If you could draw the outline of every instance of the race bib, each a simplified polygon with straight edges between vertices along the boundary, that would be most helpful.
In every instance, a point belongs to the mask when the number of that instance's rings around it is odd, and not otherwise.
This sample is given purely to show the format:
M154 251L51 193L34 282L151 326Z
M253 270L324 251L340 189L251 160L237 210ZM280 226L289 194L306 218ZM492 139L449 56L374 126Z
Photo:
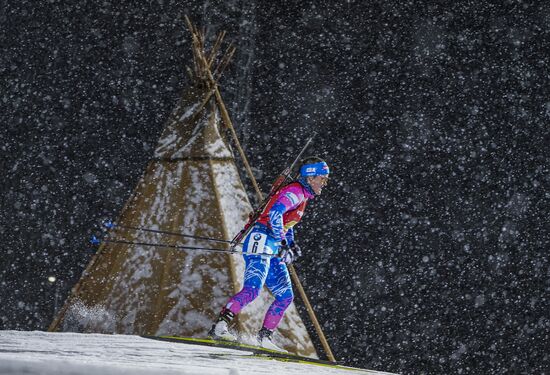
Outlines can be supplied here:
M255 254L272 253L271 247L266 247L267 235L262 233L257 232L253 232L250 237L248 243L247 247L246 252L251 254Z

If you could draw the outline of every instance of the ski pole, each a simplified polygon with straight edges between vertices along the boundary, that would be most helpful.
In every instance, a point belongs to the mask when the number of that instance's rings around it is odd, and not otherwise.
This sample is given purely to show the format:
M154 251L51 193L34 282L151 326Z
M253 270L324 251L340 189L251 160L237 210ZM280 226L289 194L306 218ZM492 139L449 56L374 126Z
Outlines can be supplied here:
M133 230L156 233L164 234L181 237L188 238L224 243L232 243L228 240L215 239L215 238L199 236L184 234L176 232L167 231L154 229L150 228L129 226L114 223L109 220L102 224L108 229L113 229L117 228Z
M89 242L93 245L98 245L102 242L107 243L111 243L131 245L142 246L147 246L163 248L170 248L180 250L191 250L206 251L227 253L234 254L240 254L257 255L273 257L278 257L278 254L268 254L264 253L258 254L247 253L242 251L238 251L229 249L212 248L177 245L173 245L161 243L139 242L134 241L118 240L111 240L107 239L99 240L96 236L92 236Z

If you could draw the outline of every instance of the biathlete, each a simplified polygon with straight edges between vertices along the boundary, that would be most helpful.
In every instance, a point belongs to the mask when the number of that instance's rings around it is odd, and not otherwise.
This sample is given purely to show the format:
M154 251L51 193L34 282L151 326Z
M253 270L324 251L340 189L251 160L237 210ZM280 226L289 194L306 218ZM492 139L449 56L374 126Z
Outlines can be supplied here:
M294 297L287 264L291 263L302 254L294 238L293 226L301 220L308 201L321 194L323 187L328 183L329 167L321 158L311 157L303 160L296 180L283 187L271 198L251 231L245 239L243 246L245 264L244 283L242 290L230 298L219 314L218 319L208 334L215 339L219 339L235 341L236 337L228 330L228 326L237 314L247 305L257 298L264 283L269 289L275 298L265 315L263 325L258 334L257 338L260 346L275 350L282 350L272 342L273 333ZM278 256L262 256L262 254L278 254Z

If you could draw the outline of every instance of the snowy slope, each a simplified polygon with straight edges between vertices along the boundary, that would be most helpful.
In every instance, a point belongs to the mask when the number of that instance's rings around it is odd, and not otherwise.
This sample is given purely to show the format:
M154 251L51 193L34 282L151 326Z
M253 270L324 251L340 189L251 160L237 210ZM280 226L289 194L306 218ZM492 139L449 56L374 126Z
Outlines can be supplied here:
M229 349L217 348L157 341L129 335L112 335L92 334L7 331L0 331L0 374L85 374L101 375L122 374L190 374L211 375L226 374L230 375L245 374L303 374L309 371L315 371L316 375L331 374L384 374L380 372L353 369L337 369L317 365L286 362L254 356L247 352Z

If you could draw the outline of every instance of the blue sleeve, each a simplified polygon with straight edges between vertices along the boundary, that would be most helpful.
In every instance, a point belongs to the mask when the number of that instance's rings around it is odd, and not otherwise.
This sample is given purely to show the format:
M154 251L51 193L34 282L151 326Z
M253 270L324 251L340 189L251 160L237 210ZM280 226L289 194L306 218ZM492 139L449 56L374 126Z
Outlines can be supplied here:
M269 219L271 227L272 232L272 236L274 237L276 241L280 241L283 239L284 231L283 219L283 215L286 210L286 206L281 202L277 201L272 207L269 212Z
M291 246L294 242L294 231L293 227L290 227L286 233L286 240L288 245Z

